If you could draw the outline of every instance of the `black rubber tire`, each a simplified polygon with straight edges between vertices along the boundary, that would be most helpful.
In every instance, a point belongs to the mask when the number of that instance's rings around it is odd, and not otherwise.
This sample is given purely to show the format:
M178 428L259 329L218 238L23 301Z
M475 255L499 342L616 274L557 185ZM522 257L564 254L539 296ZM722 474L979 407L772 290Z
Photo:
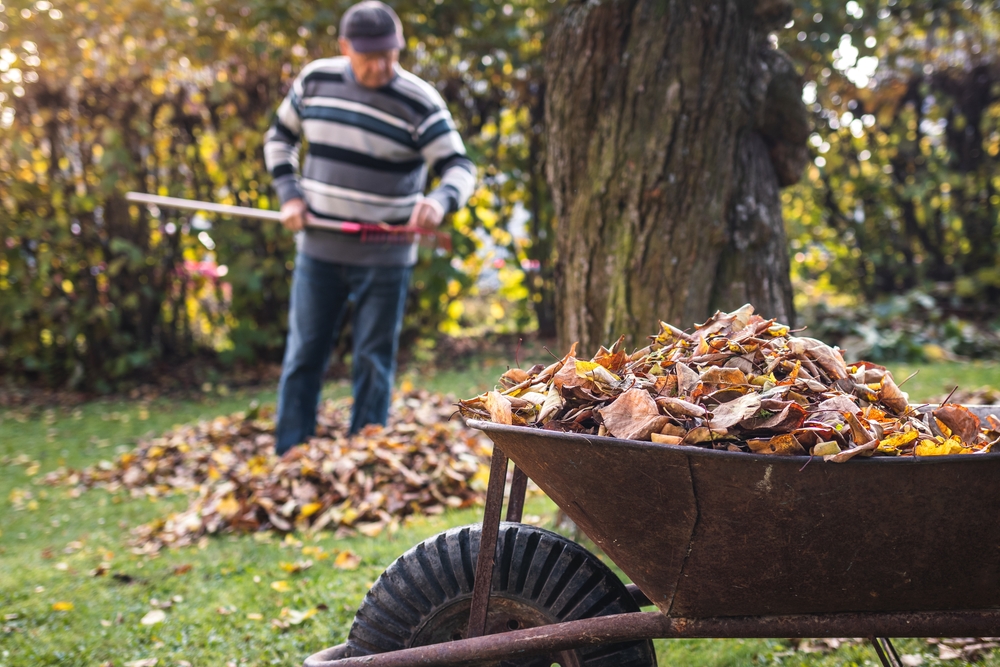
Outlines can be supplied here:
M481 525L455 528L428 539L403 554L386 569L366 595L356 615L347 639L347 656L362 656L460 639L466 635L476 562L479 550ZM638 606L616 575L598 558L579 545L555 533L529 525L504 522L500 526L487 629L487 634L584 618L639 611ZM651 640L644 640L613 645L584 647L550 656L497 663L505 667L561 665L565 667L655 667L656 659Z

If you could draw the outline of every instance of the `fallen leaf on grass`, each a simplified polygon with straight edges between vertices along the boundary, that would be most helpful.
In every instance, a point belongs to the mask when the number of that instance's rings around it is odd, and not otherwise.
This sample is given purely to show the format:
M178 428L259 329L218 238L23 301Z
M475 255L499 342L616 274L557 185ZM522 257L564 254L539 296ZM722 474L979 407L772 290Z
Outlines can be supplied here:
M359 532L368 537L374 538L379 536L384 528L384 524L379 522L372 522L370 523L360 523L355 525L355 527Z
M161 609L153 609L144 615L140 621L140 624L146 626L151 626L164 622L166 618L166 613Z
M286 572L294 574L301 572L310 568L313 564L313 560L306 560L304 561L300 560L293 563L285 562L279 562L279 567Z
M311 618L317 614L319 610L315 608L304 611L300 611L283 607L279 615L283 619L290 625L298 625Z
M158 658L149 658L147 659L142 659L125 663L125 667L156 667L158 663Z
M74 603L67 601L58 601L51 606L54 611L72 611L74 608Z
M270 587L274 590L280 592L288 592L291 588L288 581L283 580L271 582Z
M338 554L334 561L335 567L346 570L352 570L356 569L360 566L361 560L360 556L349 550L345 550Z
M246 616L248 620L254 620L256 621L263 620L263 615L260 613L248 613L247 616Z
M175 575L181 575L185 574L191 570L193 566L189 563L185 563L173 567L171 572Z
M314 557L318 560L324 560L329 558L329 553L325 552L322 547L316 546L306 546L302 548L302 554L305 556L310 556Z

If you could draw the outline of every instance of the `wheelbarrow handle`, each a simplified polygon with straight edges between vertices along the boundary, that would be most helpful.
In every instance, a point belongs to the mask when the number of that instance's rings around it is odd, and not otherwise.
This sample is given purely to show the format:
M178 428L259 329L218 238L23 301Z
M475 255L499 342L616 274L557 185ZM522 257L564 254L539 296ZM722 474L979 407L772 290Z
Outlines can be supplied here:
M986 636L1000 628L1000 610L815 614L749 617L683 618L670 617L657 611L628 613L596 617L359 657L344 657L345 645L332 647L308 657L302 667L415 667L419 666L458 667L542 655L585 646L657 638L783 638L872 636L897 637Z

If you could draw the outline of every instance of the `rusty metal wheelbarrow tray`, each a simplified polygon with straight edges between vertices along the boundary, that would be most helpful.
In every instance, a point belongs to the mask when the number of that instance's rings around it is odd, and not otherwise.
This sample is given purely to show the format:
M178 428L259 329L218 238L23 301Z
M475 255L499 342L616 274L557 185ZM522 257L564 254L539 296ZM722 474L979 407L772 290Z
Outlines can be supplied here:
M670 446L475 422L632 580L661 611L671 617L694 618L873 612L908 612L1000 609L1000 453L920 458L875 457L834 464L806 457L780 457Z

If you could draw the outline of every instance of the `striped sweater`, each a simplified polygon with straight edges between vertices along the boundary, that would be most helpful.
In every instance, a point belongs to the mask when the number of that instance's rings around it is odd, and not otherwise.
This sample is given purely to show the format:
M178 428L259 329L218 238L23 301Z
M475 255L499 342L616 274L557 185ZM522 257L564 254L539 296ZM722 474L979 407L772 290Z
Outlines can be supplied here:
M428 168L441 178L436 188L427 195L439 201L448 213L465 205L475 186L475 170L442 98L432 86L398 66L393 81L379 89L366 88L356 81L346 56L313 61L302 70L278 109L274 121L265 138L264 159L281 203L297 197L305 199L312 215L322 219L405 224L428 183ZM326 261L365 266L401 266L415 263L415 244L362 244L356 236L308 228L296 238L300 253ZM299 170L299 145L306 143L305 162Z

